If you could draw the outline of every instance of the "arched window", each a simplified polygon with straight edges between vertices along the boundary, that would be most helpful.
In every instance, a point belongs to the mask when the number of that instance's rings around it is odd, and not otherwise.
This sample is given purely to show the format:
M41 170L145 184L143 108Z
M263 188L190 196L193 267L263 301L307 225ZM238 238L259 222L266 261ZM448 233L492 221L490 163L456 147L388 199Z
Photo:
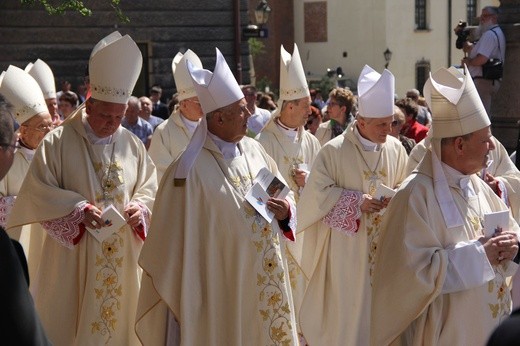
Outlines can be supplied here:
M418 30L426 30L428 29L427 24L427 0L415 0L415 29Z

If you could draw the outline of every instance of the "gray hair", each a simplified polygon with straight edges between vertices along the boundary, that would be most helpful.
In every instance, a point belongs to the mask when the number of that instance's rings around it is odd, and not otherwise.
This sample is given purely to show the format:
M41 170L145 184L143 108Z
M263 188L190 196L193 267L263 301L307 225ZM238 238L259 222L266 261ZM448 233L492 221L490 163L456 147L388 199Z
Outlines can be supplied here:
M495 6L486 6L481 10L484 11L484 10L494 15L498 15L499 13L499 8Z

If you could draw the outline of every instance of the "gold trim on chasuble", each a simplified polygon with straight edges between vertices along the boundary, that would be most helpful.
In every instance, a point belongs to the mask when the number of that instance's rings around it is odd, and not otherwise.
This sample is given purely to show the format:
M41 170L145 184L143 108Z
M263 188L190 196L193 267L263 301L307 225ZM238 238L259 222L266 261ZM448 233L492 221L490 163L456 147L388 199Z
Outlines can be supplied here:
M366 226L368 249L368 258L370 281L372 284L372 276L375 263L375 259L379 237L382 218L385 208L381 212L367 213L365 217L367 222ZM388 175L384 167L377 172L375 171L363 170L363 179L368 182L368 194L374 196L377 190L377 186L385 181Z
M295 157L290 157L287 155L283 155L283 159L285 164L289 165L288 171L286 176L292 178L288 179L287 183L291 191L293 191L295 200L297 203L299 199L299 187L296 183L293 178L295 175L294 170L299 168L299 165L304 163L304 159L303 155L302 155Z
M124 240L121 235L126 231L124 226L119 231L103 241L100 248L101 253L96 254L96 260L95 264L96 276L94 291L99 307L99 316L96 321L91 323L91 333L94 334L98 333L105 337L105 343L109 343L117 327L117 313L121 308L121 303L120 299L123 294L123 288L120 279L124 258L123 254ZM102 177L100 190L95 191L97 208L104 209L102 203L106 204L112 202L116 204L122 204L124 201L124 194L117 188L124 185L123 172L123 166L117 161L109 163L103 170L103 163L95 162L93 165L97 175Z
M290 288L286 284L284 266L281 252L279 235L273 232L272 227L266 221L248 202L244 200L244 211L247 219L251 222L252 240L255 246L257 254L257 259L255 262L255 267L257 274L257 286L259 313L263 322L264 339L272 342L268 345L292 345L292 336L291 309L287 293ZM238 191L246 191L251 185L246 176L240 177L229 177L229 180Z
M511 312L512 300L510 292L511 286L511 282L508 286L508 281L505 273L505 269L508 264L502 264L504 265L492 266L495 273L495 277L487 283L487 289L491 302L488 302L489 310L492 318L501 322L510 315ZM474 233L473 237L484 236L483 223L483 218L479 215L477 215L477 210L472 206L470 201L467 201L469 207L467 211L470 213L469 220L471 226ZM478 206L478 214L482 214L480 203L477 197Z

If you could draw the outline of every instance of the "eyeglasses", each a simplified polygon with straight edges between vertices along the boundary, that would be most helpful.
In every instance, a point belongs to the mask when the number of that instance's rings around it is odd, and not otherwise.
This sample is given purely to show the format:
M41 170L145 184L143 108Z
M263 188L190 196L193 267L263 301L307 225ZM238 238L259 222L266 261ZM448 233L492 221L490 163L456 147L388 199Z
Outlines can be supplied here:
M185 100L193 103L198 104L200 105L200 102L198 100L192 99L187 99Z
M328 103L328 107L332 107L335 106L341 107L341 106L340 104L336 102L331 101L329 102Z
M17 150L21 148L20 144L18 142L15 144L10 144L4 143L0 144L0 148L1 147L5 150L9 149L8 148L12 149L13 154L17 152Z
M55 127L55 125L54 124L50 124L48 125L41 125L36 127L25 125L21 125L31 129L33 129L40 132L46 133L54 129Z
M394 120L393 122L392 120L392 124L391 122L392 127L396 127L400 125L401 124L398 120Z

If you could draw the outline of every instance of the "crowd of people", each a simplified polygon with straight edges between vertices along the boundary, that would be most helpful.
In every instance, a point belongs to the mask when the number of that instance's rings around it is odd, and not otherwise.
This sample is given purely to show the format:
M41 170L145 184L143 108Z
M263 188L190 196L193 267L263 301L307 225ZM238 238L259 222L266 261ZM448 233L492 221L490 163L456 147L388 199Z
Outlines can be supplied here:
M469 69L442 68L430 75L421 93L411 88L401 100L395 94L395 77L387 68L381 73L367 65L360 72L356 92L336 86L322 99L320 90L310 90L296 43L290 52L280 47L280 89L277 97L260 92L252 85L239 85L218 47L213 71L204 68L198 55L189 49L174 56L171 67L177 91L169 104L160 103L162 88L153 86L148 96L137 97L132 93L142 66L142 55L132 38L114 31L94 47L89 60L86 96L84 102L69 90L56 93L51 69L40 59L23 70L11 65L0 77L0 250L3 302L1 306L9 321L0 327L6 344L65 345L474 345L501 339L500 328L516 329L514 319L508 320L514 306L520 306L520 274L515 274L519 263L520 173L501 144L492 134L490 120ZM270 194L269 182L276 185L277 194Z

